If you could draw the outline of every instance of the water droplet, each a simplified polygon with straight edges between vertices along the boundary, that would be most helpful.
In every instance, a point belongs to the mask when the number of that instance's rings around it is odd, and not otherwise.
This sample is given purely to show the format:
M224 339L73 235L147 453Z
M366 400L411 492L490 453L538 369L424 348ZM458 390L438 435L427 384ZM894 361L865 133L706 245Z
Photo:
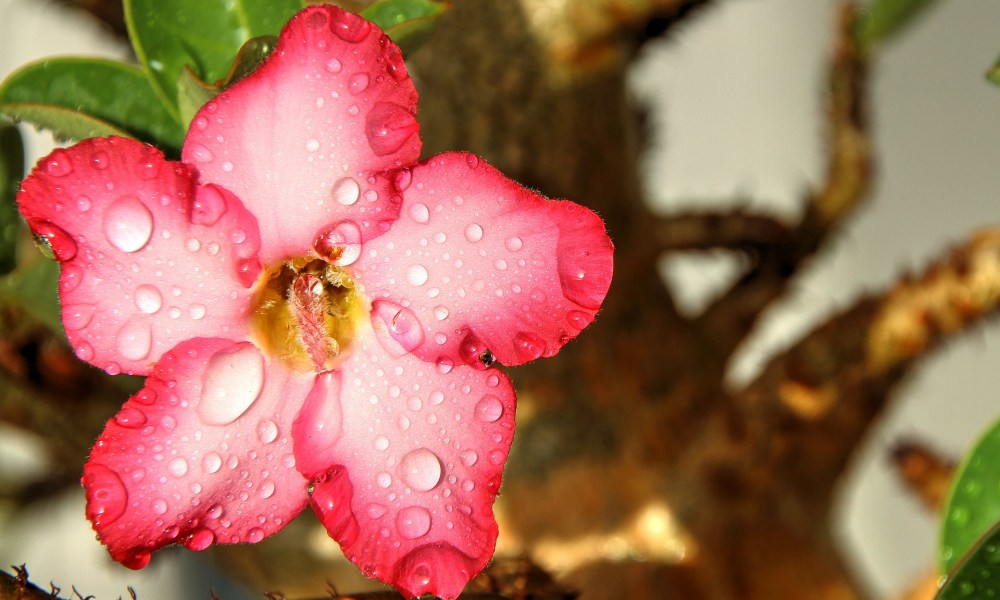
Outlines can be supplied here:
M480 160L476 155L470 154L466 154L466 161L470 168L476 169L479 166Z
M407 167L396 172L394 179L394 185L397 191L402 192L408 189L412 181L412 171Z
M259 490L259 494L260 498L265 499L272 497L275 491L275 485L273 481L269 480L265 480L261 485Z
M406 108L397 104L388 102L376 102L366 116L365 133L370 146L377 156L385 156L400 150L407 141L419 130L419 126L413 114Z
M478 455L475 451L471 450L467 450L460 453L460 457L462 461L465 465L470 467L476 464L478 460Z
M523 362L527 362L538 358L543 355L546 349L546 343L544 339L535 334L527 332L519 332L513 337L514 349L519 359Z
M151 330L144 318L134 317L127 321L125 325L117 332L117 350L124 359L136 361L144 359L149 355L152 344Z
M427 269L422 265L411 265L407 271L407 279L410 284L416 286L424 285L427 281L429 276Z
M72 236L56 225L46 221L34 226L35 239L43 253L61 262L69 261L77 255L77 245Z
M306 141L305 147L308 152L314 152L318 151L320 147L320 142L316 139L312 138Z
M162 306L162 297L158 289L150 285L144 284L137 287L134 296L134 302L139 311L145 314L154 314L159 311Z
M374 446L377 450L384 451L388 449L389 445L389 440L384 436L378 436L375 440Z
M414 350L424 342L424 330L415 314L409 309L387 300L377 300L372 303L372 320L377 332L387 331L389 337L396 342L407 352ZM382 342L382 335L378 337Z
M396 520L396 526L397 530L402 537L406 539L416 539L425 535L429 532L431 524L431 516L428 510L422 507L414 506L409 506L399 511Z
M360 196L360 187L358 182L351 177L344 177L335 183L332 189L333 198L342 205L347 206L355 204L358 200Z
M483 236L483 228L478 224L473 223L467 226L465 230L465 236L468 241L473 243L477 242L481 240Z
M482 421L491 423L499 420L503 413L503 407L502 403L498 397L489 393L483 397L477 404L475 408L475 415Z
M189 219L192 223L200 225L211 226L215 224L227 210L227 204L224 193L216 185L208 184L198 188L191 206Z
M147 207L135 196L124 196L114 201L104 212L103 230L106 238L113 246L122 251L131 253L139 250L145 246L151 238L153 227L153 216Z
M198 304L193 304L188 307L188 312L190 316L193 320L199 320L203 318L206 313L206 309L204 305Z
M427 448L419 448L406 454L400 461L400 470L404 481L413 491L424 492L434 489L440 482L442 478L443 468L440 460L437 455Z
M314 243L314 250L320 258L336 266L347 266L353 264L360 257L362 249L360 228L354 221L346 220L338 223L331 228L319 234Z
M89 211L92 206L92 203L89 197L82 195L76 198L76 203L77 209L81 212L85 212Z
M441 320L446 320L449 314L448 308L442 305L438 305L433 309L433 313L436 319Z
M382 472L377 475L376 480L377 485L381 488L386 489L391 485L392 481L391 477L387 472Z
M430 213L428 208L425 204L417 202L410 206L408 213L411 219L416 223L425 224L429 222Z
M481 368L482 364L480 358L485 353L489 351L485 344L474 334L470 332L463 339L458 348L459 354L464 363L476 366Z
M220 455L214 452L209 452L204 456L202 464L203 468L207 473L212 474L216 473L221 469L222 463L222 459Z
M334 33L343 40L352 43L357 43L363 40L368 34L371 29L371 23L352 13L342 11L336 14L334 22L331 27Z
M212 425L225 425L234 421L250 408L262 391L264 382L264 367L262 354L252 345L247 344L235 350L217 353L211 357L203 377L201 398L197 408L198 413L204 423Z
M326 62L325 67L327 71L334 74L339 73L342 69L342 63L336 58L331 58Z
M194 121L194 125L199 131L203 131L207 129L209 123L207 118L203 116L198 116Z
M398 422L399 429L402 431L407 431L411 424L410 419L405 415L400 415Z
M103 151L98 151L91 155L91 166L95 169L99 170L103 170L107 168L109 164L109 158L107 153Z
M445 398L444 393L439 390L436 390L430 394L429 398L429 402L431 406L437 406L443 403Z
M188 463L184 458L178 457L168 463L168 469L173 476L179 478L184 476L187 474L189 467Z
M89 304L71 304L62 306L62 320L64 327L68 330L79 330L85 328L91 321L96 311L96 306Z
M493 464L498 465L502 464L505 460L506 456L501 450L495 450L491 451L489 456L490 460Z
M378 519L382 517L387 511L386 507L382 505L375 503L367 505L366 512L370 519Z
M417 396L410 396L407 400L407 404L410 409L414 411L419 411L422 407L422 403L421 399Z
M370 80L370 78L368 74L364 72L358 72L351 76L349 83L349 89L352 94L356 95L365 91L368 87Z
M145 414L137 408L126 405L115 415L114 419L117 424L123 427L131 429L136 429L142 427L147 421Z
M142 158L136 166L136 172L140 178L148 181L156 178L159 174L160 162L152 158Z
M198 528L190 534L184 544L185 547L194 551L201 551L207 549L215 540L215 535L211 530L204 528Z
M151 507L153 512L158 515L162 515L166 513L167 509L167 503L162 499L157 499L153 501Z
M111 523L120 517L124 512L128 502L128 497L126 489L117 473L104 465L91 463L84 471L83 483L87 493L86 514L95 526Z
M437 370L441 374L448 374L454 367L454 362L450 359L446 357L441 357L435 362Z
M47 174L54 177L62 177L68 175L73 172L73 164L71 159L69 153L61 149L57 149L48 156L45 162L44 169Z
M190 146L191 154L196 162L205 163L211 162L214 158L214 156L210 150L203 145L195 143Z
M462 482L462 489L467 492L472 492L475 487L474 481L467 479Z
M82 342L73 349L78 358L86 362L90 362L94 357L94 352L93 348L88 342Z
M273 442L277 439L279 431L277 425L271 420L267 419L259 422L257 429L257 434L260 441L265 444L269 444Z

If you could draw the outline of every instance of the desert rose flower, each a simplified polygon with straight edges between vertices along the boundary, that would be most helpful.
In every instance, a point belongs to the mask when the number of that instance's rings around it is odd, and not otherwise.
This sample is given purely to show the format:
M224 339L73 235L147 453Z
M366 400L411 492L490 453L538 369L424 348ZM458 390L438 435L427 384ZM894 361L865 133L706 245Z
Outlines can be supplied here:
M554 354L593 320L611 282L612 247L600 218L573 202L548 200L517 185L471 154L447 153L420 162L415 92L399 50L375 25L333 6L313 6L297 14L282 31L276 49L260 68L206 104L192 121L179 162L167 161L157 149L126 138L94 138L52 153L24 180L17 202L30 227L62 264L59 284L65 333L79 358L109 372L148 376L144 386L106 426L83 471L88 517L113 558L131 568L145 567L153 550L175 542L198 551L214 543L254 543L280 530L309 504L355 565L412 597L427 593L452 599L490 560L498 534L492 508L514 431L515 394L509 380L493 361L511 366Z

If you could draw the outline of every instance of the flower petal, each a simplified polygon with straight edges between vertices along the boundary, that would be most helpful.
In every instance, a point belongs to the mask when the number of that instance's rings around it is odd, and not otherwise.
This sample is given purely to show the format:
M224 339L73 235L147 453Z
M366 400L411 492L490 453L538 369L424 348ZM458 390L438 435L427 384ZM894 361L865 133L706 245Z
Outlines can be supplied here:
M367 574L396 586L407 598L429 593L446 598L456 598L467 582L484 568L495 547L497 527L491 511L513 434L515 397L510 380L498 369L477 370L461 365L451 369L431 365L410 354L397 358L388 354L369 332L342 367L342 375L321 376L296 422L293 434L297 465L314 478L309 501L332 536L340 543L346 555ZM341 420L346 427L329 426Z
M539 357L553 355L592 321L610 285L612 270L612 245L601 220L592 211L568 201L551 201L526 190L474 156L447 152L419 165L406 174L401 215L387 234L367 243L355 269L374 303L389 302L394 310L382 310L383 314L401 314L422 336L411 334L402 346L426 360L442 360L481 366L486 349L505 365L517 365Z
M246 332L246 314L253 296L248 288L259 271L257 222L231 193L214 186L196 187L183 164L167 162L156 148L125 138L94 138L52 153L24 180L17 202L34 233L50 246L62 266L60 280L63 325L78 357L112 373L148 374L158 357L181 341L198 335L243 338Z
M151 551L176 542L198 551L213 543L255 542L281 529L305 507L307 482L295 468L290 436L292 419L313 381L311 376L297 376L280 365L267 362L254 345L219 339L193 339L165 354L141 391L129 400L109 423L93 449L84 470L88 517L113 558L131 568L141 568L148 563Z
M183 160L200 171L202 182L213 182L233 190L260 220L265 263L305 254L320 231L346 218L356 222L365 240L381 233L380 223L394 220L399 206L392 201L393 189L383 180L370 179L371 174L414 162L421 151L415 115L417 95L398 48L375 26L334 6L312 6L297 14L282 31L276 50L259 69L206 104L194 120L183 149Z

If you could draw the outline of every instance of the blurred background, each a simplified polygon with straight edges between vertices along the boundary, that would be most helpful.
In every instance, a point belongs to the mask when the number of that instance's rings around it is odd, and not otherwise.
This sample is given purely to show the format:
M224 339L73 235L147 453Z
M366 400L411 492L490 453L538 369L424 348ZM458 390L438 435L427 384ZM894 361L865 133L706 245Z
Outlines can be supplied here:
M771 309L731 365L726 377L734 386L751 380L767 357L867 291L884 288L903 272L916 268L977 228L999 222L1000 90L982 77L1000 51L996 34L1000 5L993 0L943 2L884 50L874 65L871 112L877 171L871 200L795 283L793 294ZM662 211L730 206L734 198L796 217L803 189L823 177L825 144L822 115L825 61L830 49L836 3L831 0L729 0L714 3L645 48L628 76L636 107L649 108L648 150L642 160L647 194ZM985 327L950 345L907 382L901 397L854 456L855 467L840 489L836 530L845 555L873 597L890 597L929 571L934 559L936 520L907 492L889 463L890 447L904 437L918 437L948 456L960 457L997 411L997 365L1000 361L1000 329ZM11 518L0 513L0 564L26 564L36 584L52 583L101 598L121 596L132 585L143 599L207 596L206 586L212 585L224 599L238 597L192 552L167 550L143 572L131 572L111 562L84 517L81 489ZM127 57L130 51L86 15L43 0L0 0L0 78L33 59L62 54ZM680 308L693 314L728 286L740 272L741 262L723 252L673 256L662 263L663 275L673 283ZM5 476L47 468L38 442L12 429L0 428L0 472ZM47 135L29 135L30 164L53 147Z

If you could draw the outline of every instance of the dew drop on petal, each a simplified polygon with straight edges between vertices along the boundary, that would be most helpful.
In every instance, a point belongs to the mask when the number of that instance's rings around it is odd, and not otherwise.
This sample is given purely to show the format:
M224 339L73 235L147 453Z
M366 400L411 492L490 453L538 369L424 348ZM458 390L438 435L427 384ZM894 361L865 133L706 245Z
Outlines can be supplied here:
M279 431L277 426L273 420L265 419L258 424L257 431L258 439L265 444L269 444L273 442L277 439Z
M442 478L443 468L440 460L437 455L427 448L419 448L406 454L400 461L400 470L404 481L413 491L424 492L434 489L440 482Z
M371 29L371 23L368 21L351 13L341 12L335 18L335 20L331 27L334 33L343 40L352 43L357 43L362 41L368 34Z
M192 223L200 225L211 226L215 224L227 210L227 205L226 200L222 192L217 186L209 184L198 188L194 200L192 201L189 218Z
M93 348L88 342L82 342L73 349L77 357L86 362L88 362L92 360L94 356L94 352Z
M117 424L125 428L136 429L142 427L147 421L146 415L140 409L127 405L115 415L114 419Z
M162 515L166 513L167 509L167 505L164 499L157 499L153 501L151 507L153 512L158 515Z
M446 306L441 305L437 305L433 310L433 314L437 320L445 320L449 316L449 312Z
M91 464L85 470L83 482L87 492L86 514L95 526L111 523L117 519L123 514L128 503L128 497L126 489L117 473L102 464Z
M173 476L179 478L184 476L187 474L189 466L187 461L183 457L178 457L171 460L168 465L168 469Z
M273 496L275 489L275 485L273 481L269 480L265 480L260 486L259 490L259 494L260 498L267 499Z
M85 328L91 321L96 311L96 306L89 304L70 304L62 306L62 320L64 327L68 330L79 330Z
M211 162L214 158L214 156L210 150L201 144L191 144L190 149L193 157L196 162L205 163Z
M202 461L202 465L205 472L209 474L217 473L221 468L223 462L221 457L218 453L212 452L207 452Z
M427 269L422 265L411 265L407 271L407 279L410 284L416 286L424 285L427 281L429 276Z
M44 169L47 174L54 177L63 177L73 172L73 164L69 154L65 151L61 149L57 149L51 153L45 162Z
M410 206L408 213L411 219L416 223L425 224L429 222L430 213L428 208L425 204L417 202Z
M577 331L581 330L588 326L593 321L593 315L582 311L572 310L567 313L566 318L569 324L574 327Z
M162 308L162 297L158 289L152 285L144 284L137 287L134 296L134 302L139 311L145 314L155 314Z
M416 539L424 536L429 532L431 524L431 515L427 509L419 506L410 506L400 510L396 519L396 528L401 537L408 539Z
M465 230L465 237L468 241L473 243L477 242L481 240L483 236L483 228L478 224L474 223L467 226Z
M316 138L312 138L307 141L305 147L308 152L317 152L320 148L320 143Z
M503 407L502 403L498 397L491 394L486 395L476 404L475 411L476 416L482 421L490 423L495 422L500 419L503 413Z
M331 58L326 62L325 67L327 71L334 74L339 73L342 69L342 64L340 60L336 58Z
M78 250L77 245L72 236L59 227L49 222L42 222L34 226L35 236L36 241L40 244L43 253L48 254L52 257L61 262L69 261L75 257Z
M335 266L347 266L353 264L360 257L362 249L360 228L354 221L346 220L338 223L318 235L314 243L314 250L322 259Z
M210 360L203 376L201 397L197 409L198 414L203 422L210 425L225 425L234 421L250 408L262 391L264 382L264 365L262 355L255 347L248 345L232 351L215 353Z
M514 349L519 359L525 362L533 360L542 356L546 349L546 344L543 338L535 334L521 331L514 336Z
M356 203L360 196L360 187L358 181L351 177L344 177L335 183L332 189L333 198L342 205L346 206L350 206Z
M372 303L372 320L381 341L382 337L381 332L386 332L390 338L400 345L404 351L409 352L420 346L424 340L424 330L415 314L409 309L387 300L377 300Z
M365 130L367 139L372 150L377 156L386 156L399 150L420 128L414 116L406 107L390 102L376 102L366 116Z
M351 93L356 95L365 91L368 87L370 79L369 75L364 72L358 72L351 76L349 83L349 89Z
M116 200L105 210L103 220L103 230L106 238L113 246L122 251L131 253L140 250L149 242L153 229L153 216L147 207L136 197L131 195L121 197Z
M193 304L188 307L188 312L190 317L194 320L199 320L203 318L206 313L206 309L204 305L198 304Z
M198 528L190 534L184 545L187 548L194 551L201 551L207 549L215 540L215 535L211 530L204 528Z
M152 344L151 330L149 324L142 318L133 317L117 332L117 349L122 358L135 361L144 359L149 355Z
M386 507L380 504L372 503L367 506L366 511L367 515L372 519L378 519L385 515L387 511Z
M103 151L98 151L91 155L91 166L95 169L99 170L103 170L107 168L109 164L109 158L107 153Z
M474 466L478 460L478 455L475 451L471 450L468 450L461 452L459 456L464 464L469 467Z
M392 481L391 477L387 472L382 472L377 475L376 480L377 485L381 488L386 489L391 485Z

